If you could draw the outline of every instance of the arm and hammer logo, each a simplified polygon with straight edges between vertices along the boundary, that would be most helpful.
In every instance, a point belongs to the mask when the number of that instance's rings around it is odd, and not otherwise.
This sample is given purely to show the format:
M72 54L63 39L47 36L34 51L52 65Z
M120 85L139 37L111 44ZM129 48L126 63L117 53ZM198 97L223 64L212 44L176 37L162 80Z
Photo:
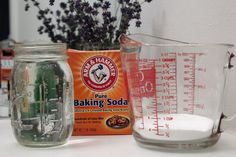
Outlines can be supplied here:
M110 89L115 83L117 79L118 75L118 71L116 66L114 62L110 58L103 56L94 56L86 60L86 62L84 63L81 71L82 75L82 79L86 86L91 89L91 90L100 92L103 91Z

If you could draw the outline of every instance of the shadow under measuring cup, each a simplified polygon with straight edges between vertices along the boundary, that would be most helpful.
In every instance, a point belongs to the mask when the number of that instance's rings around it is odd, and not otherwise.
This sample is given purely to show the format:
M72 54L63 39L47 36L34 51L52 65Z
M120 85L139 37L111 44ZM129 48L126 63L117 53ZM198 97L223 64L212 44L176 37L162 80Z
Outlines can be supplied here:
M226 118L223 113L223 108L228 69L232 68L231 61L233 55L229 53L235 45L227 44L194 44L165 39L142 34L127 35L123 35L120 37L123 64L128 81L129 93L134 115L133 132L134 137L137 142L144 147L176 149L196 149L205 148L214 145L218 140L222 131L230 127L236 118Z

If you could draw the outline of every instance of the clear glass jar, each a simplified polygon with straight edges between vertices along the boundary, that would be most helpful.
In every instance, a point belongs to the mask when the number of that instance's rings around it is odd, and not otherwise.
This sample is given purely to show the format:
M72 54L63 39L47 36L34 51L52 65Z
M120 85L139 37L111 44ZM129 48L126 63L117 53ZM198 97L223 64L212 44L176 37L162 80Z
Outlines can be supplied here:
M67 62L66 49L66 44L20 44L15 46L16 55L14 61L14 66L11 81L11 122L16 139L21 145L36 147L43 147L60 145L65 143L72 133L74 120L73 93L73 79L71 70Z

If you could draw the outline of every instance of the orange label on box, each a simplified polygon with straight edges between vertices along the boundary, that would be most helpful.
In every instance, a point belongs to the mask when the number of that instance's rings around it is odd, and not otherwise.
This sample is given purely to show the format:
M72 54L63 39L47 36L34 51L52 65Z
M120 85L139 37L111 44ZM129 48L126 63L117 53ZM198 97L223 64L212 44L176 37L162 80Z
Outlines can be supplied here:
M96 135L127 134L131 134L131 114L128 97L127 86L127 82L122 69L121 58L121 53L118 51L79 51L70 49L68 52L69 59L68 61L72 70L74 79L74 91L75 121L73 135Z

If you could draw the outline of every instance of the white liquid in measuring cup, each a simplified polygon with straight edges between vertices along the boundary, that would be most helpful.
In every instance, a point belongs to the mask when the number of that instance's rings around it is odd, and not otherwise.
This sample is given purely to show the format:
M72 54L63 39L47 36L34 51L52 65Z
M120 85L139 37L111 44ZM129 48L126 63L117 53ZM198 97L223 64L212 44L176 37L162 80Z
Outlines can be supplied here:
M144 116L142 120L139 120L135 122L134 126L134 130L138 133L144 138L155 140L179 141L183 141L194 140L205 138L211 136L214 123L211 119L204 117L196 115L182 114L167 114L169 115L158 114L158 123L153 122L155 121L150 120L150 116ZM166 123L163 119L166 117L171 117L171 119ZM143 128L139 126L141 125L139 124L143 124ZM168 127L165 125L168 124Z

